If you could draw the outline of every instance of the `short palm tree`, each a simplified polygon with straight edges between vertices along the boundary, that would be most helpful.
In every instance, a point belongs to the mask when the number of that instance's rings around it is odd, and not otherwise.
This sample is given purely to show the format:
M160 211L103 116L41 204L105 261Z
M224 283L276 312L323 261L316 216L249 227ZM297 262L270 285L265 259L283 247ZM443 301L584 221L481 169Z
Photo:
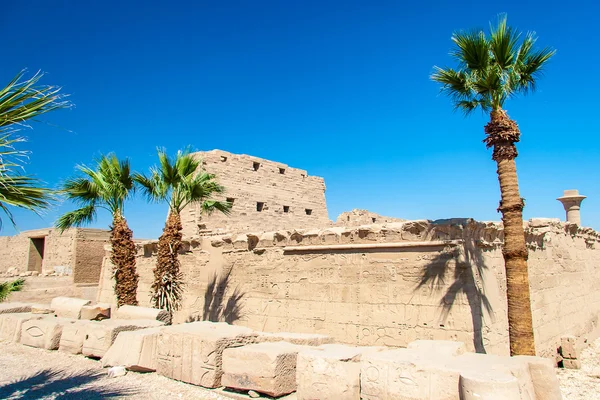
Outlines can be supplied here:
M95 221L97 209L104 209L110 212L112 216L111 239L112 252L111 259L114 266L115 290L118 306L138 304L136 295L138 283L138 275L136 271L135 248L132 231L128 226L124 216L124 204L134 191L134 185L129 160L120 160L113 154L100 156L95 169L80 165L76 168L86 176L69 179L65 182L61 191L67 198L77 203L80 207L61 216L56 223L57 229L64 230L74 226L81 226Z
M517 150L515 145L520 139L520 131L516 122L510 119L503 107L507 100L519 94L525 94L535 89L537 80L555 51L548 48L534 49L536 38L532 32L523 36L508 25L506 15L501 15L497 25L492 27L489 36L480 30L454 33L452 37L455 47L451 54L458 64L458 69L436 67L431 79L442 84L442 91L449 95L456 108L468 114L477 109L490 113L490 121L484 128L486 136L484 142L488 148L493 148L492 158L497 164L497 170L501 193L501 199L498 211L502 213L504 229L504 244L503 253L506 271L510 349L512 355L536 355L533 331L527 262L528 255L523 227L522 212L525 203L520 196L515 161Z
M14 136L20 126L28 126L27 123L41 115L54 110L64 108L69 108L72 104L66 100L67 96L60 93L61 87L37 85L43 74L39 73L28 79L23 79L24 71L22 71L0 91L0 208L8 217L12 224L16 225L9 207L17 207L27 209L38 213L47 208L52 200L52 191L43 187L42 183L34 177L23 174L23 162L27 155L27 151L14 149L14 144L26 141L21 137Z
M25 283L25 279L20 278L12 281L8 281L0 283L0 302L7 300L11 293L21 291L24 287Z
M215 175L199 170L200 162L188 151L179 151L174 159L169 158L164 149L158 149L159 166L151 169L149 176L141 174L135 174L134 179L140 185L142 190L151 201L168 201L169 210L163 233L159 238L157 263L154 272L154 282L152 286L152 300L154 307L168 310L172 312L180 309L183 292L183 284L178 257L178 253L182 246L182 228L180 212L188 205L200 204L203 212L210 213L214 211L229 213L231 207L229 203L215 200L213 196L224 193L224 188L217 183Z

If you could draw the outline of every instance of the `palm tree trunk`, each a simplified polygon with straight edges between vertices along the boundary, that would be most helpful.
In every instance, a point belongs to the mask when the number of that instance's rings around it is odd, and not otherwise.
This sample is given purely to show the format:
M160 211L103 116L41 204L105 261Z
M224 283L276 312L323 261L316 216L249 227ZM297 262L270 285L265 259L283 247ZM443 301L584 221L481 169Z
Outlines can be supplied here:
M510 349L511 355L535 355L535 346L532 319L530 293L527 262L528 257L523 226L522 212L524 205L519 190L515 158L518 156L515 143L519 141L520 134L517 124L509 118L504 110L499 109L491 112L491 121L485 127L487 137L485 141L489 148L493 146L493 158L497 164L498 179L500 184L501 200L498 210L502 213L502 218L504 229L504 240L503 255L505 262L507 289L508 314Z
M112 248L111 260L114 266L115 288L114 287L118 306L127 305L138 305L137 297L137 289L139 276L136 272L135 245L133 241L133 234L126 221L121 215L115 214L113 218L113 224L110 237Z
M152 286L153 294L152 299L154 307L173 311L178 310L181 304L183 283L178 257L178 253L182 246L182 227L180 215L177 213L169 213L163 232L159 239L158 247L157 264L154 270L154 282Z

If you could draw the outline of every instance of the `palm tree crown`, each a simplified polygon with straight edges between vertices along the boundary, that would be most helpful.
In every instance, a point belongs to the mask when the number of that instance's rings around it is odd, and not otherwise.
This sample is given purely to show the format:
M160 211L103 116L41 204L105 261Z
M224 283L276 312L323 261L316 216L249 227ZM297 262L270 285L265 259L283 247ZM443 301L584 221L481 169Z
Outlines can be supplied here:
M193 157L188 150L178 152L174 160L167 156L165 149L158 149L159 166L151 168L150 177L136 172L134 179L141 187L145 195L153 201L159 201L168 200L170 213L179 214L188 204L200 203L203 212L220 211L228 214L231 208L230 203L214 200L212 196L224 193L224 188L215 181L216 175L201 171L196 173L201 162Z
M442 84L442 91L450 96L456 108L468 114L478 108L486 112L502 109L504 103L508 98L535 90L536 80L555 51L549 48L534 50L536 39L535 33L527 33L521 42L521 33L508 26L506 15L500 15L497 26L491 26L489 38L482 30L462 31L453 34L452 39L456 48L450 53L458 63L458 69L435 67L431 79Z
M113 216L118 215L122 216L125 202L134 191L133 180L129 160L118 160L115 154L100 156L95 170L86 166L80 165L76 168L86 176L70 179L65 182L61 191L67 198L77 203L82 207L61 216L55 225L61 230L90 223L95 220L97 209L102 208L108 210Z

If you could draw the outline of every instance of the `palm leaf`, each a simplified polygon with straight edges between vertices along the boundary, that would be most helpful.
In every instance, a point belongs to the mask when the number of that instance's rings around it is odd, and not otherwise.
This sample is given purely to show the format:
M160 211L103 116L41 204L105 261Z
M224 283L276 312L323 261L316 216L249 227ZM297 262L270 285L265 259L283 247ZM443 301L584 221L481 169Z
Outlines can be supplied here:
M8 281L0 283L0 302L4 302L8 297L11 293L20 291L24 288L25 280L23 279L17 279L13 281Z

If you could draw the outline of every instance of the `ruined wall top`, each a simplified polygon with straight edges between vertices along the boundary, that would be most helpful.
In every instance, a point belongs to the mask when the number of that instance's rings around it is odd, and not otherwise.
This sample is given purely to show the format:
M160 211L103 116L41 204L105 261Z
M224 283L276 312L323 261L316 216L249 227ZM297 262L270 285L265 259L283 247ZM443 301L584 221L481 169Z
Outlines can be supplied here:
M281 229L285 227L306 228L330 226L331 222L328 217L325 196L325 184L322 177L309 176L305 170L290 167L285 164L252 156L235 154L219 150L194 153L200 159L205 170L216 175L219 183L225 187L226 193L218 200L226 200L233 203L231 215L227 216L217 212L210 215L201 215L199 205L186 208L182 213L183 235L188 236L221 232L265 231Z
M380 223L402 222L406 220L397 218L391 217L382 216L378 214L366 210L356 209L352 209L354 210L341 213L338 217L336 221L335 225L340 226L363 225Z

